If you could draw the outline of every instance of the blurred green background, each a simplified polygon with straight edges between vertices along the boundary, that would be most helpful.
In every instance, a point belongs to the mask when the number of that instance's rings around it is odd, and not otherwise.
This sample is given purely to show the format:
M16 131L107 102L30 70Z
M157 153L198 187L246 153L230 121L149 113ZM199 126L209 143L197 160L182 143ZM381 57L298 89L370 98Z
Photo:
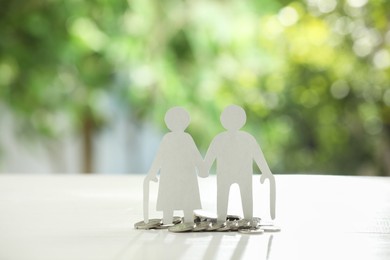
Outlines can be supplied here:
M190 0L185 1L163 0L94 1L68 0L20 0L6 1L2 0L0 11L0 109L11 115L17 141L29 146L37 139L50 151L52 145L71 133L77 141L80 159L78 168L83 172L96 172L96 137L115 122L115 111L127 111L125 115L135 126L144 122L164 133L163 115L170 106L182 105L191 113L192 120L189 130L203 154L214 136L223 130L218 119L224 107L232 103L244 106L248 117L245 129L256 137L274 173L311 173L361 175L390 175L390 0L309 0L297 1L275 0L220 1ZM0 171L10 171L6 166L7 150L4 138L0 142ZM153 157L159 142L151 144L142 143ZM113 112L104 105L110 99L118 109ZM134 162L122 171L132 172ZM0 131L4 131L10 124L2 123ZM110 148L109 153L116 154L120 152ZM141 167L137 171L148 171Z

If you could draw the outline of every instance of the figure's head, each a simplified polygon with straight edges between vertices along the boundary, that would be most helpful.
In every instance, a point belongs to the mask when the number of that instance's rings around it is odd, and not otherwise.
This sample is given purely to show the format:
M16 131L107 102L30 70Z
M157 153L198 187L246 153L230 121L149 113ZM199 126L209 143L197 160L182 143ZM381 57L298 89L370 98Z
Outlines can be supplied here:
M166 112L165 118L165 122L168 128L169 129L174 132L183 131L187 128L190 122L190 117L188 113L184 108L180 107L173 107Z
M242 127L243 127L246 121L246 115L244 110L242 107L235 105L231 105L227 107L226 107L222 113L220 117L221 122L223 127L227 130L238 130Z

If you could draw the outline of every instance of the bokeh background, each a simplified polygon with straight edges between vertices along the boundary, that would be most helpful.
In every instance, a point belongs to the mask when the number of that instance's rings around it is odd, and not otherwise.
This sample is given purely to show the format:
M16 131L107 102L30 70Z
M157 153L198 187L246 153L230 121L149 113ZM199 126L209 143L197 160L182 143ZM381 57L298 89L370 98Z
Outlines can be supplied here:
M256 137L274 173L305 173L359 175L390 175L390 0L300 0L296 1L276 0L185 0L96 0L92 1L72 0L1 0L0 11L0 172L10 173L57 172L143 173L148 170L165 129L163 120L166 110L173 106L184 106L193 117L189 130L203 154L214 136L223 130L218 119L224 107L232 103L244 106L248 117L245 129Z

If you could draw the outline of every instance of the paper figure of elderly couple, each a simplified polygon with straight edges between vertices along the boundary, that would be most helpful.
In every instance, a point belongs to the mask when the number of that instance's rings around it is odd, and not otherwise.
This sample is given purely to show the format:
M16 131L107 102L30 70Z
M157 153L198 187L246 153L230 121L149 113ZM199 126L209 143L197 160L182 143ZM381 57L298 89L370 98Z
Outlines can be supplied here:
M253 169L253 161L257 164L262 174L260 180L261 184L268 178L270 185L270 208L271 218L275 219L275 181L262 152L254 137L248 133L240 130L246 122L246 113L242 107L235 105L230 105L224 109L220 117L221 124L227 130L214 137L203 159L191 135L185 132L190 122L190 117L187 111L181 107L173 107L166 112L165 122L170 132L164 136L152 165L144 181L144 222L148 224L149 181L159 182L157 202L157 211L163 211L163 223L167 224L172 223L174 210L182 210L184 214L184 222L194 222L194 210L202 209L197 176L207 178L211 167L216 160L217 196L217 215L218 221L225 221L227 215L229 192L232 184L237 183L240 191L244 219L252 219L253 213L252 179ZM157 173L161 173L158 181Z

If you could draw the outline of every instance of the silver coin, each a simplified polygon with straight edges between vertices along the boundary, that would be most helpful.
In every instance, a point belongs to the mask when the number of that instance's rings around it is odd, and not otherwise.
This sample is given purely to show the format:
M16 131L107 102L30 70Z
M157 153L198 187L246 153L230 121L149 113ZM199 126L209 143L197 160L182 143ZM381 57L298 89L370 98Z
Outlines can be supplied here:
M281 231L281 228L276 226L261 226L260 228L264 230L266 232L277 232Z
M155 229L167 229L175 225L174 223L171 223L167 224L162 224L158 226L155 227Z
M195 223L191 222L189 223L181 223L170 227L167 229L171 232L178 232L176 233L191 231L194 229L195 225Z
M244 234L263 234L264 232L264 230L259 228L246 228L242 229L238 229L238 232Z
M225 232L228 231L237 231L239 227L238 222L237 220L233 221L227 221L225 222L225 226L222 227L216 230L217 231Z
M231 228L227 225L224 226L215 230L216 231L220 232L224 232L231 231Z
M226 224L226 222L222 221L217 221L215 222L211 222L211 224L207 229L207 231L213 231L221 228L225 226Z
M206 222L202 222L196 223L196 224L192 231L195 232L207 230L211 224L211 222L208 222L204 221Z
M237 220L235 221L229 221L227 222L227 226L229 226L230 230L233 231L237 231L239 227L238 221Z
M146 223L143 221L138 222L134 224L134 227L137 229L151 229L156 228L162 224L162 220L160 219L149 219L148 223Z
M178 224L182 222L183 220L183 218L178 216L174 216L173 219L172 223L174 224Z
M239 228L251 228L252 226L251 220L243 219L237 221L238 223Z
M251 221L250 219L250 224L252 228L256 228L260 226L261 220L260 218L256 217L254 217L254 219L253 217Z

